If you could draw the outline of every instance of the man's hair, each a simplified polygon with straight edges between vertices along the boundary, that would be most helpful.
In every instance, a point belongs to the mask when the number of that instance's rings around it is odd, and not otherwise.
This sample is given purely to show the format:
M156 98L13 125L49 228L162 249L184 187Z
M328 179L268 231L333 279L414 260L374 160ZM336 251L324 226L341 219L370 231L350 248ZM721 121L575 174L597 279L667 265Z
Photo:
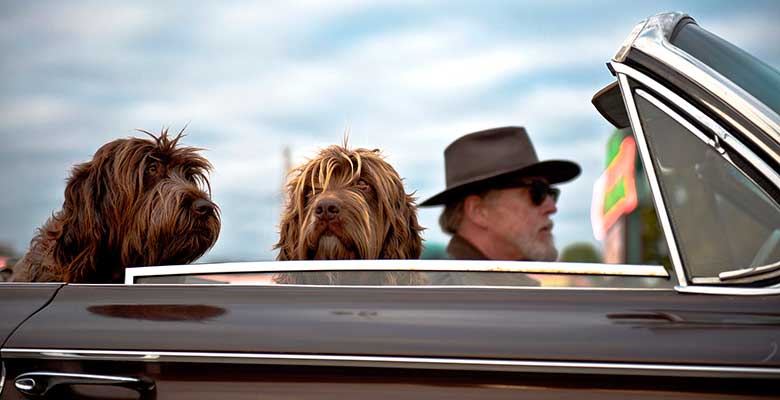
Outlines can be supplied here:
M461 197L457 201L446 204L444 209L439 218L439 225L444 232L451 235L455 234L463 218L463 210L465 201L465 197Z
M493 197L489 194L496 192L496 189L486 189L478 189L459 197L454 201L447 203L442 213L439 218L439 224L442 230L447 234L454 235L457 231L464 217L464 206L466 198L471 195L477 195L480 199L485 200L489 197Z

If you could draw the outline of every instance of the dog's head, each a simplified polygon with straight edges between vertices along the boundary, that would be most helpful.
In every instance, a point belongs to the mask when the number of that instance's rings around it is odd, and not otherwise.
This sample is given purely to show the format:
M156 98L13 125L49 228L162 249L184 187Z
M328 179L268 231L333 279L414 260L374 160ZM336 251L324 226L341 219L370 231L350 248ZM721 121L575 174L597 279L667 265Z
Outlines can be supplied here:
M287 185L286 209L283 214L280 229L280 241L274 246L280 250L277 260L346 259L390 259L419 258L422 242L413 197L405 192L402 180L392 166L383 160L379 150L356 149L351 151L344 146L333 145L324 149L313 159L294 170Z
M157 136L145 131L152 139L130 138L114 140L100 147L90 161L75 166L67 183L63 208L54 218L59 230L50 233L54 240L53 255L67 281L112 282L122 275L124 267L147 265L182 264L194 261L214 244L219 234L220 222L218 207L210 200L210 187L207 175L211 168L210 163L198 153L200 149L189 147L176 147L183 133L172 137L164 130Z

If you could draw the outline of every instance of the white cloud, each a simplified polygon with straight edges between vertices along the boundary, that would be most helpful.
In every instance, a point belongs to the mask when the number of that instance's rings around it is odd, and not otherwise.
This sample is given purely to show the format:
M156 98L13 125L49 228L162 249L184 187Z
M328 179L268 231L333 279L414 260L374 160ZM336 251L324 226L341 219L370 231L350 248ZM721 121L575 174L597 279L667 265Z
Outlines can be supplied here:
M60 2L32 3L18 13L4 16L0 34L4 36L9 35L47 33L50 39L56 41L68 41L70 45L77 44L81 41L93 42L97 41L108 42L125 39L143 32L145 28L159 21L154 12L145 5L136 3L109 3L98 1L90 1L78 3L64 3Z
M461 93L472 90L481 89L514 75L521 74L533 67L533 60L525 57L516 50L508 49L494 49L473 54L454 56L429 61L400 75L399 80L403 87L432 92L436 94L447 93ZM468 96L468 92L464 94Z
M62 99L50 96L35 95L31 95L9 101L7 100L0 103L0 120L5 128L12 130L20 130L33 124L41 124L62 123L75 111L76 107L72 104Z
M355 12L362 8L369 6L369 3L353 0L341 0L324 2L313 0L309 0L292 2L280 0L273 0L260 2L238 2L227 4L210 11L210 17L214 22L213 27L232 38L256 34L258 30L281 33L296 32L305 32L316 26L336 17Z

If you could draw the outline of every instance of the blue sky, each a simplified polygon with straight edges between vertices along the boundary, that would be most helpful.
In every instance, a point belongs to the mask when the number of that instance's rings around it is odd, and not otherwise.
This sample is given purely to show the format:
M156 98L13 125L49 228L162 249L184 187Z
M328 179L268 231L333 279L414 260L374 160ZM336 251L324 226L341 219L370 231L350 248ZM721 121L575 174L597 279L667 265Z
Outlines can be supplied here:
M88 160L101 144L117 138L138 135L135 129L158 131L165 126L177 131L188 123L184 144L204 148L215 169L211 179L214 199L222 208L223 226L218 244L200 261L272 259L275 255L271 248L276 241L283 180L283 148L290 146L296 164L314 155L317 149L340 141L348 128L352 147L380 148L421 200L444 189L443 150L454 138L472 131L507 125L526 126L542 159L574 159L584 167L582 177L564 186L554 231L559 248L576 241L596 242L591 232L589 214L592 185L603 169L606 141L612 130L589 103L592 95L612 79L605 66L636 22L662 11L686 11L704 27L779 68L780 4L773 1L661 1L630 4L616 1L349 1L177 2L35 1L0 4L0 166L4 195L0 197L0 240L24 252L36 228L61 206L65 180L73 164ZM440 209L420 209L420 217L428 242L446 242L436 222Z

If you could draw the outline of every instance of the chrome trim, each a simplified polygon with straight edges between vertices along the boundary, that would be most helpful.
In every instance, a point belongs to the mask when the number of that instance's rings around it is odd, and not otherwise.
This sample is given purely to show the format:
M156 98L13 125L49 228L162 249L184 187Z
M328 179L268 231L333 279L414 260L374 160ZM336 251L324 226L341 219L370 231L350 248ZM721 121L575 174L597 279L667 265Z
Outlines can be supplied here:
M475 359L424 357L367 356L355 355L248 353L180 352L156 352L138 351L27 349L11 348L2 350L2 357L7 358L18 358L56 360L68 360L77 359L81 361L104 360L109 356L118 361L223 363L355 367L441 369L496 371L599 374L731 377L777 379L780 375L780 368L722 366L714 365L698 365L635 363L545 361L489 359ZM70 354L66 359L61 354Z
M142 284L135 284L136 287L142 286L147 287L155 286L160 287L189 287L200 286L204 287L227 286L275 287L292 288L327 288L360 289L405 290L426 290L479 289L502 290L550 290L573 291L674 291L672 286L659 288L641 287L601 287L595 286L591 287L577 286L502 286L480 285L371 285L331 285L297 284L249 284L209 283L205 284L199 283L146 283ZM127 287L127 285L121 284L69 284L69 286L84 286L105 287L109 286L120 287ZM664 279L660 277L649 277L653 278Z
M722 282L718 277L693 277L690 282L694 285L704 284L705 285L713 285L724 284L723 280Z
M720 125L708 116L674 92L665 87L643 73L632 68L624 64L614 63L610 63L611 68L617 73L626 75L649 88L663 97L669 100L691 117L695 119L710 130L722 141L727 144L743 158L745 159L754 167L767 179L780 189L780 175L762 159ZM714 147L716 145L708 138L703 140Z
M0 394L1 396L3 391L5 380L6 372L5 367L3 362L0 362Z
M632 47L670 67L701 87L722 100L732 108L744 116L772 138L775 142L780 143L780 115L758 100L745 90L738 86L710 67L682 50L677 48L668 41L667 35L673 27L660 23L652 23L652 19L664 19L669 14L660 14L650 18L644 29L633 43ZM727 119L753 142L780 163L780 155L776 154L746 128L726 116L721 115Z
M757 273L761 275L753 275L741 278L721 278L719 273L719 277L696 277L691 280L695 284L722 285L727 285L748 284L770 279L776 278L780 276L780 270L775 269L769 272L763 273Z
M505 261L465 260L319 260L317 261L277 261L181 265L126 268L125 273L125 284L133 284L136 277L194 274L227 273L256 272L325 271L360 270L393 271L453 271L476 272L512 272L535 273L578 274L656 277L669 277L663 266L655 265L638 265L583 263Z
M678 281L680 286L684 287L688 285L686 276L681 259L674 234L672 230L669 215L662 197L654 165L651 158L643 129L640 121L638 115L626 73L618 73L616 69L618 80L622 95L632 127L634 134L651 189L653 200L668 246L673 266L674 265Z
M686 14L678 12L670 12L668 13L656 14L638 23L632 30L629 35L624 41L614 57L613 61L620 62L624 62L630 49L633 46L640 35L652 36L655 40L660 41L669 39L668 35L677 25L682 19L687 18L694 19Z
M30 390L34 388L36 383L33 379L29 378L17 378L17 379L14 383L15 387L19 390L24 392Z
M639 34L643 31L648 20L644 19L635 25L629 34L623 42L613 58L613 61L621 62L625 61L628 53Z
M773 274L774 277L779 272L780 262L776 262L771 264L761 266L744 268L736 270L726 271L722 272L717 276L722 280L727 281L738 280L741 278L752 277L758 275Z
M699 294L724 295L758 296L775 295L780 295L780 287L760 288L745 288L735 287L713 286L688 286L684 287L676 285L675 290L680 293Z
M140 380L136 378L118 376L102 375L89 374L73 373L49 372L35 372L31 374L39 376L57 377L74 378L79 378L99 380L104 380L110 382L139 382ZM28 376L29 374L23 374Z
M128 389L133 390L141 394L141 399L147 398L146 394L154 393L156 389L155 383L152 379L130 377L60 372L41 371L39 372L29 372L19 375L15 378L14 385L18 391L28 397L37 398L47 397L54 390L60 386L83 385L98 385L124 387Z

